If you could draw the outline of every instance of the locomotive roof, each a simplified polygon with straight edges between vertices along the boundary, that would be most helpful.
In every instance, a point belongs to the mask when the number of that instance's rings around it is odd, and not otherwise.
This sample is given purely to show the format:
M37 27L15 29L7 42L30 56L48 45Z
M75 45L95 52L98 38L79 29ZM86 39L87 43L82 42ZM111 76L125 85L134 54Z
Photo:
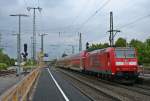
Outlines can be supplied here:
M97 49L92 51L88 51L88 50L80 52L81 53L74 54L64 57L58 60L68 59L71 58L75 58L79 57L79 56L84 54L86 52L92 53L96 53L106 51L106 52L112 50L112 49L115 50L134 50L134 48L132 47L107 47L109 48Z
M97 49L92 51L88 51L91 53L95 53L104 51L108 51L113 49L118 50L134 50L134 48L132 47L107 47L109 48Z
M134 48L132 47L116 47L115 50L134 50Z
M91 53L97 53L103 51L107 50L106 49L106 48L102 49L99 49L88 52Z

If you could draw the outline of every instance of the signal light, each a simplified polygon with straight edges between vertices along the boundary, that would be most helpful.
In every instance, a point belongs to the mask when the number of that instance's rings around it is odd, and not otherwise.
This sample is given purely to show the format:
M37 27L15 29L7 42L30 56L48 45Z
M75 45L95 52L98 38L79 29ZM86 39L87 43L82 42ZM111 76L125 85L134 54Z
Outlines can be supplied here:
M27 44L24 44L24 53L27 53Z
M24 53L22 53L22 55L24 59L25 62L26 60L28 55L27 50L27 44L25 42L24 47Z
M89 49L89 43L87 41L86 45L86 49Z

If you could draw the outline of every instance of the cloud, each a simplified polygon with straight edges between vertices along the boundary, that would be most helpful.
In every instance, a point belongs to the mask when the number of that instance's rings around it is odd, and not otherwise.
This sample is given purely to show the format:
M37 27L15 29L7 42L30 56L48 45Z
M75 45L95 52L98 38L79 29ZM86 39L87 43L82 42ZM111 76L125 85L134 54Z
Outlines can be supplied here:
M12 34L18 32L18 19L14 17L10 17L9 14L24 13L31 16L27 18L22 18L22 35L21 33L22 41L22 47L24 43L28 43L29 48L28 49L29 53L31 53L31 42L30 38L32 35L32 27L33 11L27 12L26 7L30 7L34 6L35 7L39 6L43 8L41 13L36 10L36 19L37 41L37 50L40 51L40 38L37 34L44 33L48 33L44 41L45 51L49 53L54 50L48 45L51 44L62 44L61 48L57 49L57 53L53 52L52 57L57 57L57 54L61 54L65 49L63 44L76 44L76 50L78 50L77 46L78 46L78 32L83 32L83 46L85 49L85 44L87 41L91 43L108 42L109 33L106 33L109 28L109 12L113 10L114 16L114 26L121 26L131 22L135 19L149 14L150 10L150 5L149 7L150 1L148 0L133 0L135 1L127 0L110 0L109 4L105 7L92 18L83 26L80 25L99 8L101 7L103 3L108 0L12 0L0 0L0 33L2 33L3 43L7 43L12 47L6 47L6 51L10 56L15 57L16 55L16 38ZM150 26L150 18L146 18L132 25L130 25L125 28L119 29L123 32L119 34L118 33L115 39L119 37L124 37L130 40L134 38L141 40L144 40L150 36L150 31L148 26ZM61 32L63 37L59 38L59 32ZM78 30L81 26L82 28Z

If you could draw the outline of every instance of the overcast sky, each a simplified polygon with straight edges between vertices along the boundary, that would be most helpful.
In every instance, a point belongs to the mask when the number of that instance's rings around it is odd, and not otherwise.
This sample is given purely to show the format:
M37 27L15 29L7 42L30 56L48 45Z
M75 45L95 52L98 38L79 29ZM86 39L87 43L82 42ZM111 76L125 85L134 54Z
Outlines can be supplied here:
M5 52L9 54L12 57L16 57L16 36L11 35L18 32L18 18L8 16L11 14L17 14L19 13L24 14L28 14L30 17L25 18L24 16L22 19L22 29L21 33L22 47L24 43L28 43L28 47L29 55L31 52L31 47L32 25L33 11L28 12L26 8L29 7L35 7L40 6L43 10L40 12L36 11L36 17L37 47L37 51L41 50L40 49L40 38L37 34L44 33L48 33L44 40L45 51L49 54L50 58L54 58L61 55L65 51L71 53L71 46L66 45L74 45L76 49L76 52L78 52L78 32L84 33L82 34L83 41L83 49L85 48L85 44L88 40L89 43L103 43L108 41L109 34L105 32L109 31L109 15L110 11L113 11L114 17L114 24L115 28L121 30L121 33L118 33L115 40L119 37L125 38L129 41L134 38L134 39L138 39L143 41L150 36L150 17L146 17L150 14L150 0L0 0L0 32L2 35L2 40L0 44L4 46ZM130 24L127 26L123 26L136 21L136 19L140 19L136 23ZM96 13L93 17L92 15L96 12ZM59 35L59 31L61 34Z

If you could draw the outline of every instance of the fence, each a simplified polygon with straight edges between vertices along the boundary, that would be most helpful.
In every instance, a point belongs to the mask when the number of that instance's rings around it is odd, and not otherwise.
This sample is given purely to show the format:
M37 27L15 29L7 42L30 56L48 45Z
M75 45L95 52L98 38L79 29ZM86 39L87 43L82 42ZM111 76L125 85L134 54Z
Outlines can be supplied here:
M31 90L31 89L34 84L34 83L36 80L39 74L40 70L40 68L38 68L36 69L31 72L22 80L17 84L15 85L11 88L7 90L4 94L0 96L0 101L27 101L28 99L28 95Z

